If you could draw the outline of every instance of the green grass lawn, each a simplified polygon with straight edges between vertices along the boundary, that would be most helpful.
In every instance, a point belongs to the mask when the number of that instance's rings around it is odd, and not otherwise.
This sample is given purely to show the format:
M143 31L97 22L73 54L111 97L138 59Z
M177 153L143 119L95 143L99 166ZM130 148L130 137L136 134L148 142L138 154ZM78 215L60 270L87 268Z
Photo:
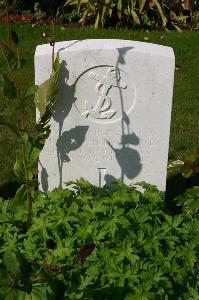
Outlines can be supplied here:
M82 31L78 28L70 28L62 32L60 27L56 27L56 31L57 41L65 40L95 38L110 38L125 39L150 42L169 46L174 48L176 59L176 63L179 67L179 70L176 70L173 103L171 130L169 157L170 160L181 158L185 154L199 145L199 124L198 120L199 112L199 74L198 70L199 64L199 32L188 31L180 33L176 32L153 32L118 30L103 29L95 31L89 28ZM26 58L27 62L18 79L18 80L24 88L34 83L34 54L36 45L49 42L47 38L42 38L40 34L43 30L46 34L46 36L50 36L50 26L32 28L31 25L13 25L13 29L19 34L21 52L22 56ZM14 180L14 176L12 170L15 155L15 151L17 147L17 141L8 131L1 127L0 130L0 186L6 182ZM15 103L6 99L0 94L0 113L5 113L13 121L17 121L17 115ZM27 106L27 122L30 127L34 123L35 115L34 105L31 101ZM7 38L6 25L0 25L0 40L6 42ZM2 56L0 56L0 69L6 69Z

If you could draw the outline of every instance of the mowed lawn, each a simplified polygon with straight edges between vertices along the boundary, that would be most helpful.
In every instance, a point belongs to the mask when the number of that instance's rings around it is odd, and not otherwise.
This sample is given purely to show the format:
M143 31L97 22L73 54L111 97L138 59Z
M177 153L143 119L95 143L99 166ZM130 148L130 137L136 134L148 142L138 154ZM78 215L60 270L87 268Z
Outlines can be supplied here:
M110 38L134 40L160 44L173 47L176 58L176 66L172 116L169 156L169 160L175 160L183 157L184 154L199 146L199 51L199 32L190 31L182 32L153 32L103 29L95 31L89 27L82 30L78 28L67 28L63 31L59 25L56 30L56 35L57 41L68 40L92 38ZM17 78L18 81L24 89L29 85L34 84L34 54L36 45L46 43L51 35L50 26L36 27L34 28L30 25L12 25L12 27L18 34L20 41L20 50L21 54L26 60L26 64ZM0 186L5 183L15 179L12 170L18 142L6 129L0 127ZM0 113L6 114L11 120L17 122L17 117L16 104L12 101L5 99L0 92ZM27 110L26 114L27 124L31 127L35 119L35 111L33 101L31 98L27 105ZM0 40L6 42L7 38L6 26L0 23ZM6 65L0 53L0 69L6 71ZM46 37L41 37L41 32L45 32Z

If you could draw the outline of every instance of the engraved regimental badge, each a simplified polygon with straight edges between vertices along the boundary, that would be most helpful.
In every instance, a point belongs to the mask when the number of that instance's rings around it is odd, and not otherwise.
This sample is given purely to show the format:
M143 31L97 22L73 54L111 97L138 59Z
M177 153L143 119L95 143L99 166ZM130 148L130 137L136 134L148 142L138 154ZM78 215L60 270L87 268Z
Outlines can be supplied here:
M87 119L97 122L103 122L108 123L113 122L120 119L124 111L127 115L133 107L135 102L135 88L133 84L128 82L128 77L126 73L121 71L120 69L112 66L98 66L85 71L82 75L80 75L76 83L75 94L76 101L75 105L81 116Z

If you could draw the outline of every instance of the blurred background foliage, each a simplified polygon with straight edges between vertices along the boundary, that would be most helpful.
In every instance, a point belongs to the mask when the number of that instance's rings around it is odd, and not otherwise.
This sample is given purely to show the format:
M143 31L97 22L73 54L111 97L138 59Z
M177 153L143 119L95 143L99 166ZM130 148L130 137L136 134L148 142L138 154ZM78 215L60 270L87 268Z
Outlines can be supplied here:
M55 10L56 22L61 24L76 23L80 23L82 26L87 25L92 25L95 29L99 27L113 27L111 28L125 27L129 29L158 29L175 30L179 31L182 29L198 29L199 11L199 1L195 0L129 0L35 0L26 1L22 0L0 0L0 15L6 15L5 10L6 1L9 5L10 14L19 15L25 15L30 14L34 15L39 13L48 19L51 10Z

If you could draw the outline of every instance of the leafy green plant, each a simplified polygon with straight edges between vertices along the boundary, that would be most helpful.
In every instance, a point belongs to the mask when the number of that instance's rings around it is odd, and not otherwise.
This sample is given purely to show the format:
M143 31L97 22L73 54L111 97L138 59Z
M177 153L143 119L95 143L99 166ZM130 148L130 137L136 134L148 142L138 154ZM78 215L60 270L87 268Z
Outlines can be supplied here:
M188 179L193 178L195 177L198 181L197 185L185 190L185 192L174 199L176 205L182 207L182 210L185 215L198 215L199 209L199 155L199 148L195 148L197 149L195 151L184 156L183 160L182 160L175 161L169 164L168 168L170 175L175 174L181 174L184 178Z
M46 16L46 13L41 10L40 5L37 1L34 5L34 14L36 22L36 24L42 24L42 23Z
M163 195L153 186L144 183L128 187L118 181L111 187L96 188L82 179L78 182L73 182L73 189L57 189L51 192L43 193L35 190L32 214L32 224L26 234L23 229L26 216L22 207L17 205L17 196L10 201L0 201L0 213L1 217L0 230L1 239L0 264L0 272L2 280L0 284L0 295L1 299L109 299L192 299L197 300L199 290L198 282L199 219L180 215L172 216L165 212L163 199ZM17 193L22 193L22 189Z
M10 10L13 14L17 15L21 15L24 11L29 11L30 14L33 9L35 1L36 2L38 2L34 0L34 1L15 0L14 0L0 0L0 12L2 8L2 15L6 15L5 6L5 2L7 2L9 4Z
M4 0L0 0L0 16L3 15L5 15L5 9Z
M177 206L182 206L182 209L183 213L189 216L190 215L198 215L199 211L199 186L195 186L191 188L186 190L183 194L177 197L176 197L175 201L176 199Z
M181 168L182 175L186 178L188 178L193 175L199 174L199 148L197 148L195 152L189 154L184 157L184 163Z
M170 172L180 173L185 178L189 178L192 176L198 175L199 173L199 148L196 148L196 150L188 154L186 154L182 160L173 162L169 164L168 168Z
M80 18L80 14L78 12L76 8L72 8L71 6L71 12L66 6L62 6L57 9L56 20L57 22L62 24L65 23L70 23L79 22Z
M104 27L108 18L112 20L117 19L116 24L127 24L130 26L147 28L156 29L175 29L181 31L180 27L185 27L187 20L192 17L189 15L184 15L181 1L175 0L177 1L143 0L102 0L98 1L92 0L67 0L65 4L67 6L76 6L79 12L82 16L80 22L84 25L85 22L90 22L94 23L94 29L98 28L100 26Z
M16 161L14 167L14 172L20 182L25 183L24 188L23 195L20 199L21 203L27 199L28 206L27 227L31 224L32 205L33 198L32 194L38 182L35 180L37 172L37 163L40 152L44 145L46 139L50 133L50 129L48 123L51 117L51 110L57 99L58 85L58 80L60 65L57 58L54 63L54 41L52 46L53 50L52 52L53 66L52 76L38 88L39 87L33 86L29 87L23 94L16 80L16 73L19 72L23 65L22 61L19 56L19 48L18 46L19 40L15 32L11 31L11 37L16 46L16 51L17 55L7 46L4 43L0 42L0 49L4 56L6 64L7 63L9 72L8 74L0 73L0 85L3 92L4 96L16 102L19 115L19 124L14 124L2 114L0 116L0 125L8 127L13 134L16 135L20 145L20 149L16 155ZM25 123L26 104L30 96L33 96L36 91L35 104L40 112L41 117L38 123L37 122L31 131Z

